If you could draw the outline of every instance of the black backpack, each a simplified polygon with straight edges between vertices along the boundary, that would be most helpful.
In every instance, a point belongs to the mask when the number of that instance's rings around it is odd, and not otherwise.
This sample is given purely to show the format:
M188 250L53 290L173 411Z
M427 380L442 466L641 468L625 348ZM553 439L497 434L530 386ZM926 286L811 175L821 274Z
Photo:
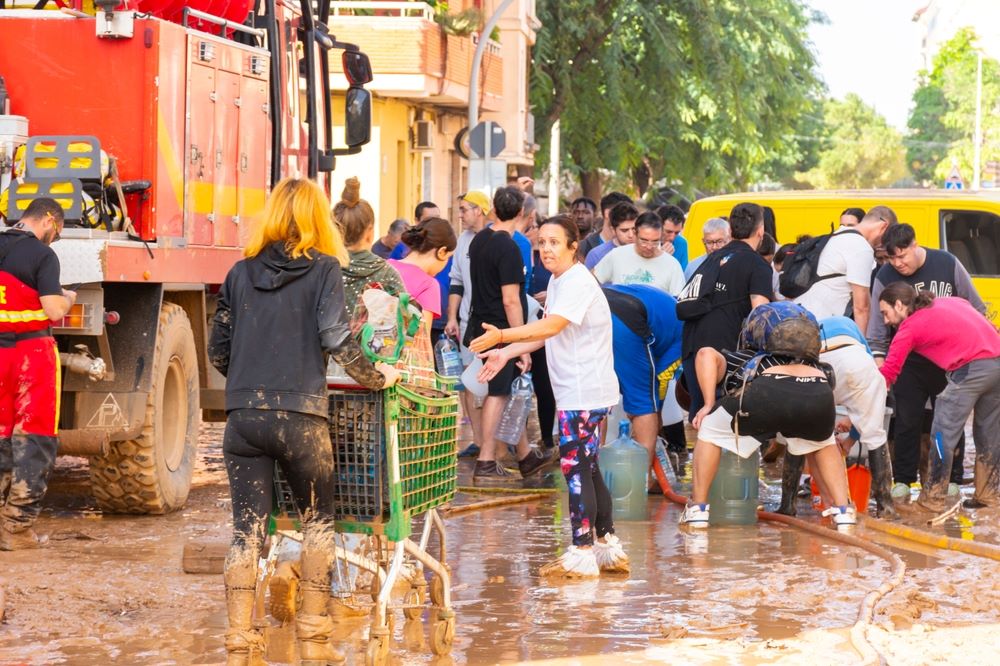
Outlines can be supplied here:
M779 279L779 292L788 299L794 299L807 292L812 285L820 281L843 276L843 272L824 275L818 275L818 265L823 250L834 235L842 235L851 233L861 235L857 230L847 229L837 234L828 234L812 238L799 244L793 253L786 257Z
M708 255L692 276L678 296L676 310L677 318L682 321L691 321L699 319L716 308L743 300L744 297L719 301L717 294L725 292L717 292L716 285L719 279L722 261L732 253L721 249Z

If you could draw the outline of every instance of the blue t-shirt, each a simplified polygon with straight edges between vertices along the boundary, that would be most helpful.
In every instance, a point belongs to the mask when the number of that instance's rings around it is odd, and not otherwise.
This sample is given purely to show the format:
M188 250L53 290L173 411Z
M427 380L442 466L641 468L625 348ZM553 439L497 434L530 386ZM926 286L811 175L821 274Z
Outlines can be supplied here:
M525 268L525 285L529 287L532 283L532 257L533 251L529 239L518 231L514 231L512 236L519 248Z
M588 253L585 259L585 267L592 271L596 265L610 252L617 247L613 240L609 240L596 247Z
M822 342L822 349L830 348L834 349L846 344L856 343L864 347L871 356L872 353L866 339L854 321L844 316L835 316L819 320Z
M388 258L391 259L399 260L406 257L409 253L409 249L404 242L399 242L393 249Z
M439 273L435 275L435 279L438 283L441 291L442 315L433 319L432 328L444 328L447 322L447 317L450 283L450 273L452 266L453 256L448 258L448 261L445 266Z
M528 286L528 294L534 295L540 292L547 291L550 278L552 274L542 263L537 250L533 256L534 260L532 274L532 279Z
M660 289L648 285L632 284L630 285L605 285L605 287L638 298L645 306L648 326L653 336L651 349L654 359L655 369L658 375L681 358L681 353L683 322L676 318L676 299ZM613 315L613 321L618 318Z
M680 263L682 269L686 269L688 262L688 245L686 240L682 235L677 235L674 239L673 243L674 247L674 252L672 256Z

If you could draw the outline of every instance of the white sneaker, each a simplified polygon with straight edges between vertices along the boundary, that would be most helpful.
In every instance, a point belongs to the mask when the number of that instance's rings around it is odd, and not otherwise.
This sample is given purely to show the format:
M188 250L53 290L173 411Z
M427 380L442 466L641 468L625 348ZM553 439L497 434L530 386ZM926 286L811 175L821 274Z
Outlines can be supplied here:
M593 547L581 549L571 545L561 557L543 566L540 570L540 576L548 576L572 578L594 578L600 576L600 571Z
M681 515L679 524L683 525L687 525L693 528L707 528L709 523L709 504L694 504L688 503Z
M626 574L630 573L630 568L628 556L625 552L619 539L613 534L607 534L604 538L604 543L597 539L592 548L598 565L601 572L614 573L622 573Z
M822 512L822 516L832 516L835 527L839 529L853 527L857 522L857 516L855 508L850 506L839 506L835 507L831 507Z

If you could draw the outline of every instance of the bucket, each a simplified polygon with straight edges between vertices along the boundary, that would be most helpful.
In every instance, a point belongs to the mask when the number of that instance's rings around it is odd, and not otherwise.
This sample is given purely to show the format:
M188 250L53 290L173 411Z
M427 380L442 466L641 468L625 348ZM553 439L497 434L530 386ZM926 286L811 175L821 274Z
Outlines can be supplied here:
M723 450L718 470L713 480L709 493L710 514L709 519L710 525L749 525L757 522L757 510L759 502L759 480L760 454L758 449L752 455L745 459L731 452Z
M871 487L871 474L869 469L859 464L855 464L847 467L847 474L849 490L849 495L857 510L862 512L866 510L869 502ZM816 510L821 511L826 508L820 495L815 479L811 479L812 503Z

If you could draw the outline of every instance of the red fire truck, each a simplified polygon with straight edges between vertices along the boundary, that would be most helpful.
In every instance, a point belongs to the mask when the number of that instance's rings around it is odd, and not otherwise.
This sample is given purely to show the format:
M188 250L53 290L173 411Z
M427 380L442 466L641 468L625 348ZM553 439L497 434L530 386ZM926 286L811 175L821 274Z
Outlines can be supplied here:
M53 247L60 259L63 285L78 291L78 304L55 330L64 367L60 420L60 453L89 457L93 492L103 511L164 514L184 506L191 483L201 419L222 420L224 380L206 360L206 338L217 289L236 260L269 190L282 176L299 175L317 179L326 186L336 155L358 152L370 135L369 61L356 46L337 42L327 29L329 0L199 0L80 0L55 8L10 9L13 0L0 0L0 212L13 224L34 197L53 196L66 210L67 227ZM329 58L339 52L350 87L345 112L345 147L333 148Z

